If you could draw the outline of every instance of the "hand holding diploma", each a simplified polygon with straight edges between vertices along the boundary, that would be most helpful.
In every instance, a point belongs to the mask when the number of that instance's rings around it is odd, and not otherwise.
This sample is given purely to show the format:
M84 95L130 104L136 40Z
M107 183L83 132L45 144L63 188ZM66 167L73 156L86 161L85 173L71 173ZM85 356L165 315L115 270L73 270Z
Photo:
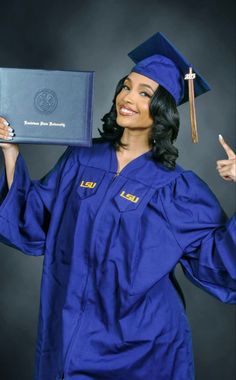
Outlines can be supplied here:
M0 147L2 148L3 153L5 162L6 174L8 185L9 190L13 181L15 166L18 154L19 154L19 148L17 144L11 143L7 143L8 140L9 141L13 141L14 131L8 124L7 120L2 117L0 117L0 139L5 139L6 143L0 143Z

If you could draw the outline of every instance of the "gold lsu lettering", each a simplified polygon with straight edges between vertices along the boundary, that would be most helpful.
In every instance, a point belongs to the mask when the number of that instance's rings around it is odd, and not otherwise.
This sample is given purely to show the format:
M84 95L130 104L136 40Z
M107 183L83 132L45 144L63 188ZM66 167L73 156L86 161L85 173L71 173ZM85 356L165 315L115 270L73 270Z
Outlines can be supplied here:
M95 187L97 183L95 182L86 181L82 180L80 184L80 187L91 188L91 189Z
M136 196L131 194L125 194L125 191L122 191L120 194L120 196L134 203L137 203L139 199L140 198Z

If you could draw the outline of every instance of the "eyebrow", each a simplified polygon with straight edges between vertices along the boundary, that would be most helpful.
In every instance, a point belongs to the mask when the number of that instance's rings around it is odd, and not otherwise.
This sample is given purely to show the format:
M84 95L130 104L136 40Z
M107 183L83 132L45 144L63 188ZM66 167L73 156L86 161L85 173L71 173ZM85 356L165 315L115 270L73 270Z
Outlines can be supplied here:
M154 94L154 92L155 92L153 88L149 85L144 83L140 83L139 86L143 86L148 88L152 90ZM131 78L128 77L124 80L127 80L131 82L132 83L133 82Z

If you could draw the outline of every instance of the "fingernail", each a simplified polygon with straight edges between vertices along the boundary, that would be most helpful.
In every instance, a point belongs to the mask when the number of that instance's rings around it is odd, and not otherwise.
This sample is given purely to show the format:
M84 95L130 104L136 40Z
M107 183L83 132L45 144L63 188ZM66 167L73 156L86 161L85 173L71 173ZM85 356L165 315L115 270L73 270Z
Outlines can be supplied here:
M16 133L10 132L9 131L9 136L14 136L15 134Z
M5 139L7 140L12 140L13 138L14 137L10 136Z
M219 134L219 139L221 139L222 141L223 138L221 134Z
M8 131L13 132L15 130L13 128L9 127L8 126Z
M9 126L10 125L9 122L5 121L2 123L6 126Z

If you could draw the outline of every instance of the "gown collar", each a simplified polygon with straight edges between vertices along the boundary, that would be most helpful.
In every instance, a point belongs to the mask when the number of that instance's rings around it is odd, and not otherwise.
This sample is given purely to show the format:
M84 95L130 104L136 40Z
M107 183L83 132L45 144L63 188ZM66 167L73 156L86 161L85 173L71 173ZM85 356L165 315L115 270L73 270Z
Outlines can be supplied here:
M149 187L158 188L164 186L177 178L184 170L180 166L176 165L176 168L173 170L167 168L162 164L155 161L152 157L152 150L151 150L139 156L131 161L123 168L119 174L119 176L125 177L142 183ZM118 161L115 149L112 144L109 144L110 154L110 172L117 174Z
M120 170L119 175L123 175L125 176L135 169L139 169L140 168L151 158L152 153L151 149L135 158L125 165L121 171ZM116 152L116 150L112 144L109 145L111 151L110 170L111 172L116 174L118 169L118 160Z

